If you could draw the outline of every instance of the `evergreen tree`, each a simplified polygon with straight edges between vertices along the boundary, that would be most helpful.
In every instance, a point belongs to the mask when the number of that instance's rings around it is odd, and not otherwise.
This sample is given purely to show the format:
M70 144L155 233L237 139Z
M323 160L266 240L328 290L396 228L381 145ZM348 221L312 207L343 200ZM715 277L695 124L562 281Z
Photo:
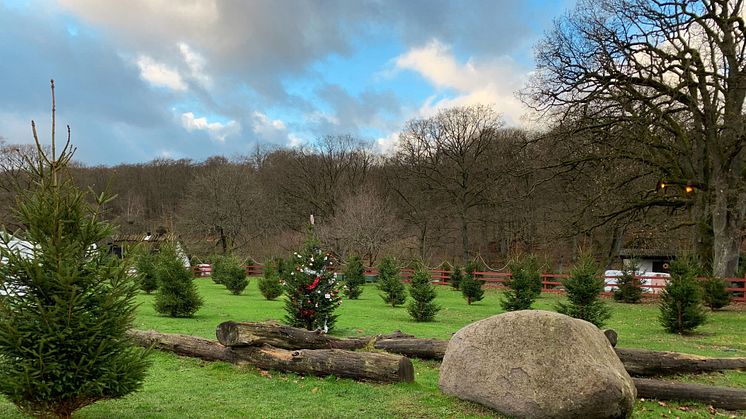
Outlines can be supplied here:
M276 261L269 260L264 266L263 276L259 279L258 286L261 293L267 300L273 300L283 294L283 287L280 278L280 276L275 266Z
M216 275L216 272L224 271L221 265L225 262L225 257L221 255L214 255L210 258L212 262L211 265L211 270L210 277L213 282L218 285L222 285L221 278L220 274Z
M455 265L451 274L450 283L451 287L455 290L460 290L461 284L464 278L464 274L462 269L460 265Z
M141 289L149 294L157 289L157 280L155 274L155 264L156 256L147 249L137 254L135 266Z
M715 277L711 277L702 281L701 284L703 292L703 303L713 311L720 309L730 304L732 296L730 291L727 290L727 284L721 279Z
M685 256L670 262L670 278L660 297L660 308L659 321L666 330L672 333L686 333L690 332L706 321L706 315L702 303L702 291L696 279L700 271L697 261L689 256Z
M483 281L477 279L475 272L481 272L484 268L480 262L476 260L473 260L466 263L464 277L460 284L463 297L467 300L467 304L471 305L474 302L480 301L484 298Z
M246 270L240 260L239 260L233 256L221 256L214 265L212 276L216 282L222 284L234 295L240 295L248 285L249 281L246 275Z
M504 283L507 289L503 294L501 301L502 308L507 311L528 310L539 296L541 292L542 286L540 267L537 258L533 255L530 255L512 259L509 264L511 275Z
M158 284L154 305L156 312L172 317L190 317L203 305L203 300L199 295L190 270L184 266L182 258L178 254L175 245L162 245L157 259L155 272Z
M347 262L345 270L345 283L344 294L350 299L358 299L363 291L363 286L365 282L364 267L361 258L358 256L351 256Z
M416 321L421 322L432 321L441 307L433 302L436 297L436 292L431 280L431 275L429 271L422 267L420 267L415 270L411 280L411 284L409 292L412 299L407 307L408 312Z
M25 245L6 234L0 235L0 287L4 292L0 299L0 393L23 413L30 416L69 418L76 410L101 400L120 398L140 388L149 364L146 351L136 345L127 334L133 323L139 284L128 273L129 263L111 256L105 249L96 246L112 235L112 227L102 220L102 208L113 199L105 193L92 197L77 189L67 170L73 154L69 140L58 155L54 140L54 125L52 125L52 145L50 154L44 152L33 127L38 154L27 161L27 171L32 187L18 191L16 214L20 229L13 234L30 244Z
M616 301L619 301L632 304L639 303L642 298L642 289L640 286L640 281L637 277L637 272L639 268L639 264L637 261L633 261L632 263L623 267L621 276L617 278L617 288L614 292L613 296Z
M604 278L599 276L599 267L589 255L583 255L576 265L571 269L569 277L562 281L567 294L568 303L558 303L557 312L590 322L600 328L611 316L609 308L601 299L601 295L605 282Z
M378 267L378 277L377 282L378 288L381 292L381 297L385 302L393 307L403 304L406 300L405 288L400 277L400 270L394 258L387 256L381 262Z
M321 330L325 332L332 330L336 322L337 316L333 312L341 303L336 276L331 270L333 259L331 254L323 252L311 224L308 236L301 253L295 253L293 258L294 270L285 277L285 290L287 297L285 306L286 312L285 320L290 326L306 328L308 330Z

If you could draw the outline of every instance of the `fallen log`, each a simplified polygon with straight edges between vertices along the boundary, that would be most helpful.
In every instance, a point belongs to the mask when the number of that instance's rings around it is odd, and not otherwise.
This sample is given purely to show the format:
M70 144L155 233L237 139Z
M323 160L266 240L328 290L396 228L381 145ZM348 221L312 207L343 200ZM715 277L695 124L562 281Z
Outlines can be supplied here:
M666 352L632 349L614 348L617 354L630 375L643 377L650 376L658 376L689 373L699 373L714 372L726 370L746 370L746 358L712 358L673 352Z
M358 352L336 349L320 349L288 350L267 345L230 348L214 341L192 336L146 331L131 330L129 333L139 345L176 353L180 355L194 357L212 361L220 360L238 364L251 364L261 369L286 371L309 375L326 376L331 375L353 379L386 383L414 381L414 369L410 360L403 356L385 353Z
M374 348L397 354L424 359L434 359L439 360L443 358L448 344L447 340L433 339L405 338L396 338L392 339L379 339L375 341Z
M720 408L730 410L746 410L746 390L731 388L663 381L659 380L642 378L633 378L637 393L638 398L681 401L694 401Z

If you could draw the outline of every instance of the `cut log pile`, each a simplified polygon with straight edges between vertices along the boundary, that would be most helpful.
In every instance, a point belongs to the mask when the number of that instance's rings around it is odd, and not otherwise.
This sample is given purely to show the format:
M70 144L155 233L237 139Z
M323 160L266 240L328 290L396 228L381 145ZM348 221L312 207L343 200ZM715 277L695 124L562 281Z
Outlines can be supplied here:
M140 345L207 360L219 360L239 364L248 363L260 368L323 376L330 375L361 380L389 383L414 381L414 368L408 357L427 359L442 359L449 341L437 339L422 339L396 331L390 334L367 337L340 338L275 323L225 322L218 326L216 332L218 342L191 336L134 330L129 333ZM638 389L638 397L662 400L698 401L715 407L735 410L746 409L746 390L700 385L684 384L639 377L663 376L685 373L701 373L728 370L746 370L746 358L709 358L670 352L614 348ZM384 352L369 352L373 348Z

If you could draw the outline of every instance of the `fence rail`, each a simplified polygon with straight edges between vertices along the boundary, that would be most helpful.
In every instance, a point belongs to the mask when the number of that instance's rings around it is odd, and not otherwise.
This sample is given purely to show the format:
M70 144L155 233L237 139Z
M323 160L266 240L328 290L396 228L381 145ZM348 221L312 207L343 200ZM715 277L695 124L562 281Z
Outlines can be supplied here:
M666 278L658 276L646 276L635 276L639 280L644 280L648 283L637 285L644 290L643 295L649 297L656 297L665 288ZM504 282L512 275L509 273L486 271L474 272L475 277L484 282L486 288L504 288ZM732 293L734 302L746 302L746 277L742 278L725 278L724 281L730 286L726 289ZM541 273L543 292L564 292L561 280L569 276L565 274L557 274ZM433 284L440 285L450 285L450 271L434 269L430 270ZM192 267L194 277L198 278L209 277L212 272L212 266L208 264L200 264ZM263 276L264 265L245 265L247 276ZM404 282L408 282L415 271L410 268L402 268L400 274ZM368 278L375 278L379 275L376 267L366 267L364 275ZM604 294L610 295L613 289L617 288L616 281L606 283ZM617 278L612 276L605 276L606 280Z

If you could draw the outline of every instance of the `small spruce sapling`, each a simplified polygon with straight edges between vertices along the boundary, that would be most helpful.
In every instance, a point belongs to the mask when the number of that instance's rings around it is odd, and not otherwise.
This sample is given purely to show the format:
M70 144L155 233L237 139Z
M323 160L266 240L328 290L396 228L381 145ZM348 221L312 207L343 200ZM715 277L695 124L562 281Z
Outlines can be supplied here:
M437 313L442 308L432 301L436 298L436 291L431 281L431 275L429 271L423 267L419 267L415 271L411 279L410 294L412 298L407 307L409 313L415 321L422 322L432 321Z
M403 304L406 300L405 288L400 277L400 270L394 258L386 256L381 262L378 267L378 278L377 282L378 288L381 292L381 297L385 302L393 307Z
M221 256L215 264L212 274L213 278L216 282L224 285L228 291L235 295L240 295L248 285L249 281L246 275L246 271L240 260L233 256Z
M162 245L157 259L155 272L158 283L154 306L158 313L172 317L192 317L197 310L202 306L203 301L197 290L190 270L185 266L174 245Z
M504 310L509 311L526 310L531 309L532 305L541 293L542 285L540 269L538 259L533 255L524 256L512 259L508 265L512 275L505 282L506 289L501 300L501 305Z
M609 308L601 299L601 293L604 287L605 281L603 277L599 276L599 267L590 255L583 255L575 266L571 269L569 277L562 281L567 294L568 303L559 302L557 306L557 312L587 321L601 328L611 316Z
M345 283L344 294L350 299L358 299L363 291L363 286L365 282L364 269L363 263L360 257L355 255L348 258L344 272L345 278Z
M155 274L156 256L147 249L137 254L136 258L135 267L140 285L140 288L148 294L150 294L158 288Z
M461 283L461 289L463 297L467 300L467 304L470 305L475 302L480 301L484 298L483 281L477 279L476 274L484 269L483 265L478 260L472 260L466 263L464 277Z
M642 289L640 286L640 281L637 277L637 273L639 269L639 262L633 260L630 264L625 265L622 270L622 275L617 278L617 289L614 290L613 296L616 301L633 304L639 303L642 297Z
M273 300L283 294L283 286L280 279L280 276L275 266L276 261L269 260L264 266L263 276L259 279L258 286L261 293L267 300Z
M699 264L692 256L684 256L670 262L670 278L660 297L659 308L660 308L659 321L667 332L683 334L691 332L706 321L706 314L702 304L702 290L696 279L701 270Z
M701 284L703 292L703 303L713 311L718 310L730 304L732 296L731 292L727 290L727 285L725 281L715 277L711 277L701 281Z
M460 265L454 265L453 270L451 274L450 281L451 287L455 290L460 290L461 284L463 282L464 276L463 271Z

